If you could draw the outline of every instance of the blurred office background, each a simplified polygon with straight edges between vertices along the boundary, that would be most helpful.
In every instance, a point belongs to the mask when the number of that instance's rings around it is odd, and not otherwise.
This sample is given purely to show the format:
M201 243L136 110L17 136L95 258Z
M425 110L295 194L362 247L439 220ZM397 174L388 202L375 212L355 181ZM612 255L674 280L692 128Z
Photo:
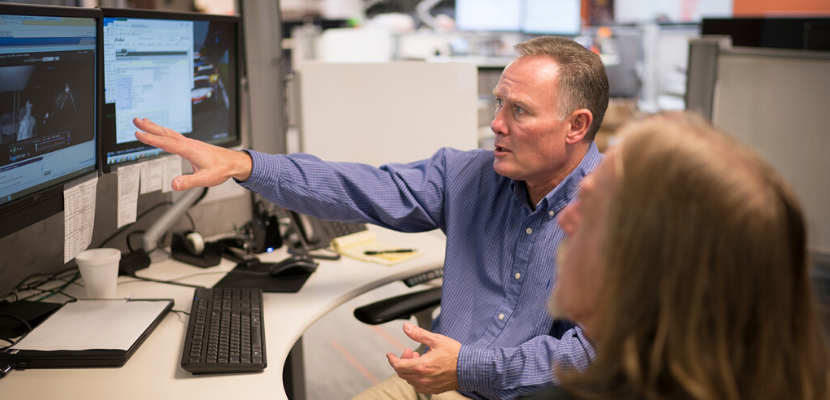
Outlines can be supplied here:
M826 0L321 0L280 0L269 29L247 33L247 40L261 40L265 34L278 41L279 51L268 56L277 69L283 92L267 97L254 93L254 65L248 65L248 99L242 107L276 110L282 125L269 133L276 142L273 152L305 151L301 119L321 117L300 106L304 95L296 78L304 63L391 63L403 61L440 62L459 61L475 64L477 85L474 132L459 133L473 136L477 147L491 148L493 135L489 128L495 104L491 93L503 69L515 55L512 45L541 34L566 35L601 55L609 75L612 99L596 143L603 149L615 141L614 133L622 124L642 113L692 108L759 150L791 181L802 200L809 220L811 253L816 264L815 280L825 304L830 303L830 213L825 206L830 195L830 182L821 175L830 168L825 152L830 142L821 110L830 106L830 2ZM384 354L417 346L402 333L402 321L369 328L350 315L355 307L409 290L400 281L354 299L317 322L304 335L308 399L347 399L392 374ZM88 7L103 6L244 15L245 0L44 0L14 2ZM249 200L234 200L239 191L199 206L192 214L204 235L225 231L245 221L250 212ZM2 252L50 230L48 221L0 242ZM22 260L37 265L44 249L16 248ZM163 199L152 197L143 197L138 207L146 209ZM256 121L242 124L250 135L258 135ZM733 34L707 41L703 33ZM102 190L114 190L115 182L101 181ZM0 260L0 278L3 274L7 260ZM352 121L342 121L344 135ZM357 136L353 146L364 145Z

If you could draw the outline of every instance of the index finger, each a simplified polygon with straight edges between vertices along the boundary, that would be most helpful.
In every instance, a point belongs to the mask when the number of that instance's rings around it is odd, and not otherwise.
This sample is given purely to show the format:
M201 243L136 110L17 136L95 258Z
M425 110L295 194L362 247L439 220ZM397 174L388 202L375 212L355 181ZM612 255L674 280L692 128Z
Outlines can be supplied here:
M393 368L398 374L411 374L415 373L414 369L421 360L420 358L401 359L397 357L390 353L386 355L390 364Z
M163 150L169 153L175 154L187 159L192 155L193 151L187 144L187 138L177 132L158 125L148 120L140 120L136 117L134 124L143 131L136 131L135 136L140 142Z
M141 119L136 117L133 120L134 125L141 130L150 134L158 136L169 137L173 138L178 137L184 137L180 133L157 124L146 118Z
M184 141L178 141L171 138L158 136L140 131L136 131L135 134L136 138L141 142L150 146L156 147L169 153L178 155L188 160L192 153L186 145Z

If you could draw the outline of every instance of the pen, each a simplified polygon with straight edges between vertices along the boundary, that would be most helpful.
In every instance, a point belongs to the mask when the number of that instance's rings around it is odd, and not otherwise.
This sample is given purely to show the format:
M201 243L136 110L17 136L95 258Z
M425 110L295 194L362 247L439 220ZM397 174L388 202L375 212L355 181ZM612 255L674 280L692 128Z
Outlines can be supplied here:
M410 253L416 251L413 249L392 249L390 250L369 250L364 252L365 255L378 255L390 253Z

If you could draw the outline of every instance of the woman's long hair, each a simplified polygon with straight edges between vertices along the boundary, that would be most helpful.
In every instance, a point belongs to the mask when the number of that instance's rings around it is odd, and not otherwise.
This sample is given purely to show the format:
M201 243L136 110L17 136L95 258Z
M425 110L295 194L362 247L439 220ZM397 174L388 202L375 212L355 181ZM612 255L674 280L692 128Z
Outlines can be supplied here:
M828 400L828 353L809 276L805 224L800 207L791 189L760 157L691 114L681 114L642 121L624 129L617 170L618 179L604 255L607 262L602 314L602 329L597 345L598 359L583 373L559 373L566 391L583 398L733 400L780 399L797 400Z

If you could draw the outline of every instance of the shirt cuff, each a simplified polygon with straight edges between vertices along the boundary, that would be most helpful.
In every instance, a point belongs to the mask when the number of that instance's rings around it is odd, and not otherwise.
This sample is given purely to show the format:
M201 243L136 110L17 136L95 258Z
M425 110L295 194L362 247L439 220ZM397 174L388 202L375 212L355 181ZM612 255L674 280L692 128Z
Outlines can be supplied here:
M247 152L251 158L252 162L252 167L251 174L247 180L243 182L233 178L236 183L247 189L257 191L254 189L261 187L265 184L270 181L274 182L278 180L280 169L281 156L275 155L269 155L252 150L244 149L243 151ZM267 160L268 157L272 157L272 160Z
M467 346L462 346L459 353L457 368L458 382L460 391L465 391L485 393L491 390L492 383L489 368L495 355L495 350L482 348L475 348Z

